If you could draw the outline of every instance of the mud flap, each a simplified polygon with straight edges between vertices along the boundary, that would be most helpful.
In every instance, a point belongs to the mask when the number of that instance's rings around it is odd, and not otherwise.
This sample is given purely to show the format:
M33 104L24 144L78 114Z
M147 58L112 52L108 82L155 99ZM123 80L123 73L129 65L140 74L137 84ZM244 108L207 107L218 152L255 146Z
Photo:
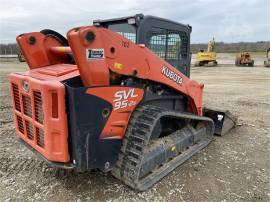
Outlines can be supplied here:
M222 136L228 133L231 129L235 127L237 120L237 118L230 113L230 112L226 110L227 111L217 109L213 109L205 108L203 110L204 116L211 118L213 121L215 126L215 130L214 134L218 136Z

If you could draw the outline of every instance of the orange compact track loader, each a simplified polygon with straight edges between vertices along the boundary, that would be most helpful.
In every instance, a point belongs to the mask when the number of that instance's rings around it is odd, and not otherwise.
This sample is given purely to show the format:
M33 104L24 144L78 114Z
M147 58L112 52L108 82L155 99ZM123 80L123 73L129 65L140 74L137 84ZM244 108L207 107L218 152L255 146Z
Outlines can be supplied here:
M20 47L29 67L29 71L22 73L12 73L10 76L11 94L13 102L14 119L18 136L22 142L50 164L56 167L67 169L73 169L80 172L96 169L106 172L110 172L116 177L132 188L141 191L147 189L211 142L214 133L221 135L229 130L234 125L234 120L227 116L226 112L202 108L203 89L204 85L189 79L190 69L190 39L191 27L165 19L138 14L134 16L107 20L95 20L93 25L71 29L67 34L67 39L55 31L47 30L22 34L17 37L17 42Z

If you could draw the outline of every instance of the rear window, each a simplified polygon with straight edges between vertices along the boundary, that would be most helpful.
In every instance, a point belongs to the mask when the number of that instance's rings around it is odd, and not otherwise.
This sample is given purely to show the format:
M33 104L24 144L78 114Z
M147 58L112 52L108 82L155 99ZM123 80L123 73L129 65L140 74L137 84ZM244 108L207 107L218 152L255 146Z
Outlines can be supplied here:
M136 31L135 27L129 24L125 23L121 23L119 24L112 24L108 26L108 28L120 34L126 38L130 40L135 43L136 43Z

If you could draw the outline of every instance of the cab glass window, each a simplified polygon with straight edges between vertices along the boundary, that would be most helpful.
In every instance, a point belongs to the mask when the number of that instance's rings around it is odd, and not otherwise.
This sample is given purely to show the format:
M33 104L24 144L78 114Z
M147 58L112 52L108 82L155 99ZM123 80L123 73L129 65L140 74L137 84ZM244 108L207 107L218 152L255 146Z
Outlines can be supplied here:
M179 60L180 55L181 39L179 33L175 33L171 32L172 33L168 33L167 40L167 50L166 59L169 60Z
M173 60L178 61L182 59L186 59L188 56L187 52L188 48L188 38L186 33L184 32L161 29L155 28L150 32L148 33L147 42L147 46L156 54L163 59L168 60L166 61L171 61Z
M166 55L166 30L164 29L156 29L156 30L149 33L147 43L147 47L152 50L155 54L159 56L160 58L165 59Z
M112 24L108 26L108 28L120 34L126 38L130 40L135 43L136 43L136 30L134 26L126 23L121 23L117 24Z

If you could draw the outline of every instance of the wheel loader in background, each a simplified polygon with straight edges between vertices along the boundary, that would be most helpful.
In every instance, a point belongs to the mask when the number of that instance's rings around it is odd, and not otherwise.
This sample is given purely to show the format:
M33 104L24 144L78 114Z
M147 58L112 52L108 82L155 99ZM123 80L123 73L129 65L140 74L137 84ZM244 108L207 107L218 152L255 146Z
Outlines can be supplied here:
M213 134L221 135L229 131L234 125L234 119L225 112L209 109L203 109L202 100L204 85L190 79L190 40L191 26L156 17L139 14L134 16L105 20L95 20L92 26L74 28L67 32L67 38L52 30L45 30L22 34L17 37L17 42L25 57L29 67L29 71L22 73L11 73L10 78L11 92L16 130L20 141L51 165L63 169L71 169L80 172L98 169L104 172L110 172L117 178L132 188L139 191L146 190L177 167L209 144L213 138Z
M268 48L266 54L266 60L264 62L264 66L266 67L270 67L270 48Z
M253 67L254 65L254 60L251 59L251 57L250 53L246 52L242 52L242 53L237 54L235 61L235 65L238 66L249 66Z
M215 42L214 38L208 42L208 44L207 51L201 50L201 51L197 53L196 58L195 66L207 66L211 67L213 66L217 66L218 62L217 64L216 56L216 52L214 52Z

